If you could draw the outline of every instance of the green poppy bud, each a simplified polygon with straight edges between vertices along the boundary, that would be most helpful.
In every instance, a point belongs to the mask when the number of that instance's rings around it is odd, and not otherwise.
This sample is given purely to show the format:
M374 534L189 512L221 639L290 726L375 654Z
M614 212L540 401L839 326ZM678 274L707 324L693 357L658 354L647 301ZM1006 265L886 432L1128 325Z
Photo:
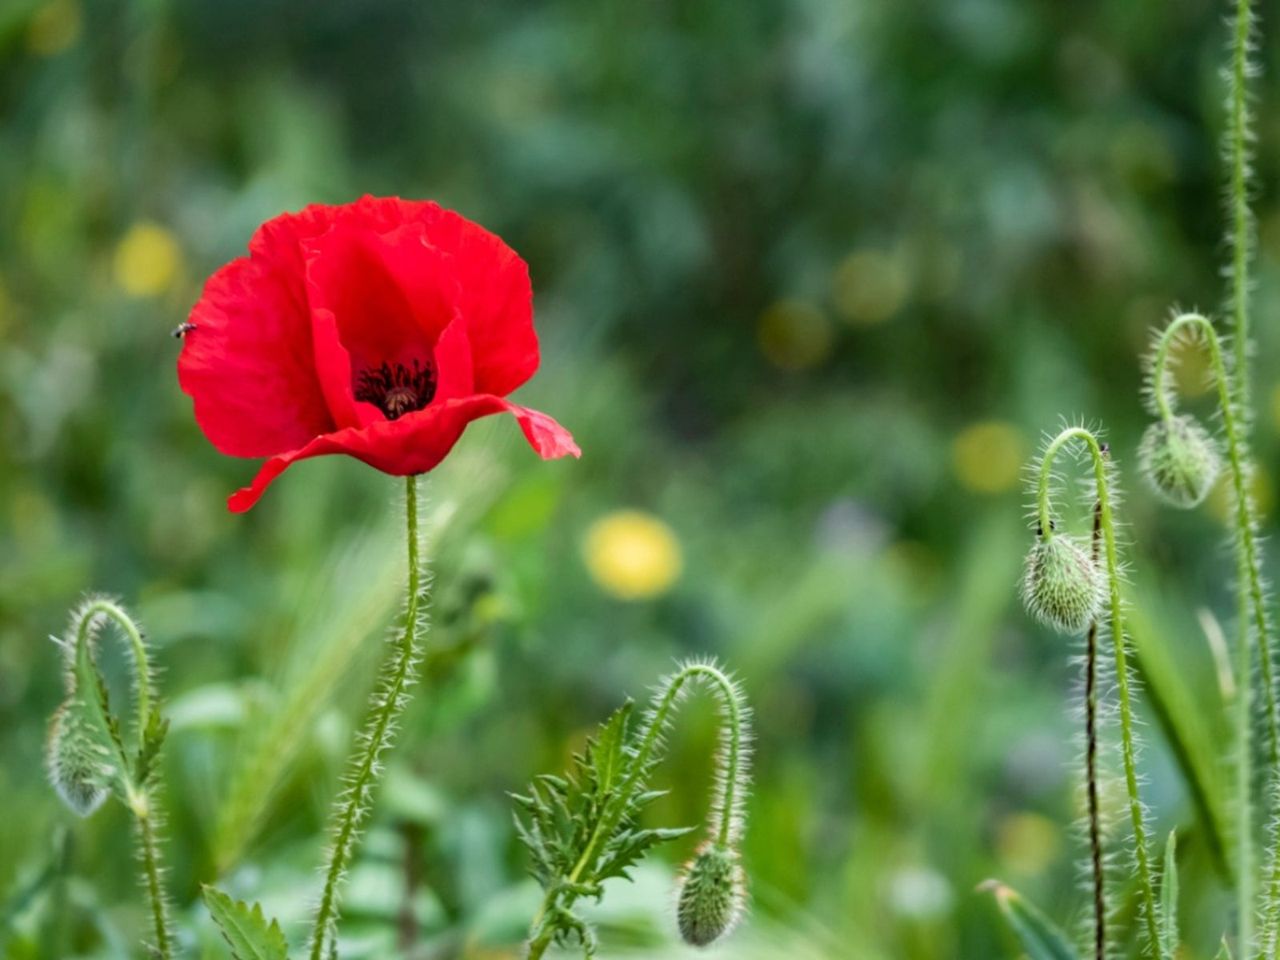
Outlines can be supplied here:
M743 874L735 851L715 843L707 843L700 848L694 859L686 868L681 881L677 906L677 917L680 933L685 942L694 946L707 946L724 936L738 921L743 907L744 889Z
M110 770L102 755L102 749L86 727L83 718L79 716L80 705L73 700L58 708L52 719L47 746L47 764L50 780L56 791L69 808L82 817L87 817L99 808L107 796Z
M1089 551L1073 536L1059 534L1039 538L1027 557L1023 588L1024 603L1031 614L1058 631L1069 634L1083 634L1098 613L1103 595L1103 578Z
M1182 415L1153 423L1147 430L1138 451L1141 470L1153 490L1171 505L1181 508L1192 508L1204 500L1219 475L1222 464L1217 444L1211 435L1193 417Z

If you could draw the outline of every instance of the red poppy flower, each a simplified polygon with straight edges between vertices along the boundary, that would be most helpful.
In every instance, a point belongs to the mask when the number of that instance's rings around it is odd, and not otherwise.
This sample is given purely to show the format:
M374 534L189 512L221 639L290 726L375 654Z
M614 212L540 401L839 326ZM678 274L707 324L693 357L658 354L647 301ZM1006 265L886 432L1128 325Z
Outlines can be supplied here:
M532 292L526 263L497 236L435 203L367 197L341 206L314 205L263 223L249 243L249 255L232 261L211 276L191 314L178 364L180 388L192 398L197 422L217 450L236 457L269 457L252 482L228 499L232 512L247 511L280 473L299 460L324 454L347 454L393 476L429 472L447 455L472 420L500 412L513 413L531 447L545 459L581 453L568 432L548 416L504 399L536 372L540 355L532 320Z

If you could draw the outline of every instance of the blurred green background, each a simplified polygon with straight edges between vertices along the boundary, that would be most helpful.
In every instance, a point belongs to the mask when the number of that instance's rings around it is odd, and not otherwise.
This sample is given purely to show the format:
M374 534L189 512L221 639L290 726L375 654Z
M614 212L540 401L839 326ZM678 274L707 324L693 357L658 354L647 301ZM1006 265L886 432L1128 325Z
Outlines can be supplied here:
M225 956L197 901L201 881L264 901L297 940L318 885L323 822L401 585L398 484L349 459L300 464L246 517L227 514L223 499L255 471L205 443L176 384L172 338L210 271L241 252L257 223L284 210L372 193L434 198L497 231L531 263L544 368L518 398L558 417L580 440L582 461L537 462L508 420L477 423L428 486L436 584L430 658L347 896L344 956L511 958L536 903L503 793L562 765L597 721L687 655L717 655L738 672L758 715L758 760L745 853L753 894L752 919L715 956L935 960L1017 957L982 880L1006 879L1067 924L1080 918L1074 646L1030 624L1015 597L1026 533L1020 472L1042 433L1065 417L1104 422L1126 484L1137 638L1165 712L1150 711L1145 766L1157 835L1180 828L1189 958L1206 956L1226 917L1211 823L1223 789L1217 686L1199 611L1230 620L1222 497L1191 516L1157 509L1130 470L1142 426L1139 353L1171 304L1217 308L1223 248L1219 148L1224 5L1214 0L713 0L393 2L389 0L0 0L0 955L18 957L135 957L144 922L124 812L116 805L74 822L41 774L46 721L62 694L53 634L84 590L120 595L148 626L174 726L165 760L171 881L191 956ZM1261 83L1257 401L1260 498L1269 514L1280 408L1274 365L1280 252L1275 69ZM597 911L608 956L674 957L670 881L691 841L652 863ZM658 823L695 823L703 814L715 717L691 703L659 779L674 792L652 812ZM1169 722L1190 730L1170 750ZM1186 389L1203 390L1189 358Z

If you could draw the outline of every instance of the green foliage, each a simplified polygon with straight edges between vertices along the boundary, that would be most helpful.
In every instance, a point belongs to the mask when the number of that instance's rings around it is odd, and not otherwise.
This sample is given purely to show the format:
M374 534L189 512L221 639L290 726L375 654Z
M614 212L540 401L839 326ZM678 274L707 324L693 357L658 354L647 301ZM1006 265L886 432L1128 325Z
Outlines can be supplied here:
M544 899L530 929L528 957L537 960L551 943L567 944L575 938L589 958L598 946L593 926L573 909L579 898L603 899L606 880L631 878L631 871L656 845L685 836L694 828L644 828L639 821L645 807L666 794L648 789L649 778L663 758L672 714L689 683L703 683L715 693L720 707L720 737L708 823L709 841L682 878L680 932L703 946L728 933L741 911L744 883L737 845L741 839L749 757L750 714L738 685L713 663L693 661L662 680L642 721L632 725L633 701L628 700L605 721L579 754L565 777L543 776L535 780L528 794L511 797L524 816L516 815L516 829L532 860L534 874L544 891Z
M231 950L233 960L287 960L288 954L287 942L277 920L266 920L260 905L255 903L251 906L244 902L234 900L226 894L210 886L204 886L203 897L211 915Z
M645 787L659 756L643 748L647 727L635 728L631 722L635 702L628 700L606 720L575 758L566 776L543 775L535 779L526 795L511 795L524 817L516 816L517 832L531 858L534 874L547 894L547 907L531 933L533 943L548 935L561 945L576 937L590 956L594 953L594 936L585 920L573 912L572 903L580 897L602 898L604 881L614 878L630 879L630 870L657 845L689 834L694 828L641 828L639 819L645 807L665 794Z

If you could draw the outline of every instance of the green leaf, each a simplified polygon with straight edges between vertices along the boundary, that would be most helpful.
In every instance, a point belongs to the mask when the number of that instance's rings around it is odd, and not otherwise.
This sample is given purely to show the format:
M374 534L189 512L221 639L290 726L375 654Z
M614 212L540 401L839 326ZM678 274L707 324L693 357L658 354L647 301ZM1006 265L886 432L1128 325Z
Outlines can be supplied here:
M697 828L688 827L684 828L631 829L623 831L610 840L595 874L597 882L616 877L630 879L628 870L642 859L655 846L687 835Z
M1060 929L1041 911L1033 904L1023 898L1011 888L995 880L984 883L982 888L992 892L1004 918L1031 960L1079 960L1079 956Z
M145 786L154 770L162 746L169 730L169 721L162 716L158 708L153 706L148 716L146 727L141 733L141 741L135 764L135 777L138 784Z
M234 960L287 960L287 943L279 924L273 919L268 922L259 904L249 905L240 901L235 901L225 893L206 885L203 889L203 897L212 917L230 947Z
M1145 688L1146 697L1181 772L1219 874L1229 880L1233 871L1225 852L1229 849L1227 823L1230 806L1219 771L1219 745L1233 726L1220 694L1206 683L1195 684L1192 679L1215 676L1214 664L1201 637L1197 644L1170 626L1178 621L1153 599L1160 596L1159 588L1146 583L1130 595L1143 598L1143 603L1132 603L1126 619L1131 642L1136 654L1136 667Z
M634 701L628 700L602 725L598 734L590 746L590 756L597 787L600 794L608 792L621 777L625 758L624 749L630 715L634 707Z
M1160 898L1161 903L1160 924L1161 954L1165 957L1175 957L1179 945L1178 912L1179 883L1176 858L1177 840L1176 830L1170 832L1165 849L1163 874L1161 879Z

